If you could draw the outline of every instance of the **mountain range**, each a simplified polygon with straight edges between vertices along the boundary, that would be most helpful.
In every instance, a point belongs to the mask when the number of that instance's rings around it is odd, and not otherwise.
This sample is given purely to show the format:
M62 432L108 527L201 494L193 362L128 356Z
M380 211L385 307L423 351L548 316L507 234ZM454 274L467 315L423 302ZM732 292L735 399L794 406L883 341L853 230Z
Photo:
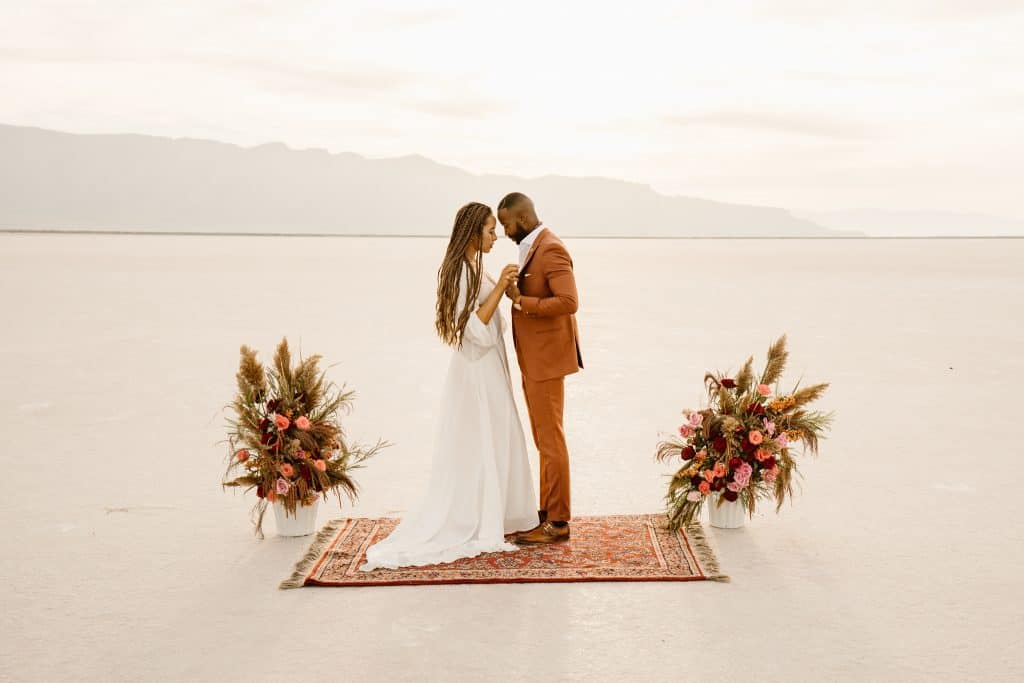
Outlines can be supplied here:
M780 208L725 203L696 198L658 194L648 185L597 177L546 176L534 178L472 173L416 155L375 160L352 153L331 153L322 149L292 149L278 142L246 147L217 141L132 134L78 134L22 126L0 125L0 229L45 230L318 234L448 235L456 209L468 201L480 201L493 206L509 191L522 191L534 199L542 219L564 236L617 237L834 237L864 234L854 229L834 230Z

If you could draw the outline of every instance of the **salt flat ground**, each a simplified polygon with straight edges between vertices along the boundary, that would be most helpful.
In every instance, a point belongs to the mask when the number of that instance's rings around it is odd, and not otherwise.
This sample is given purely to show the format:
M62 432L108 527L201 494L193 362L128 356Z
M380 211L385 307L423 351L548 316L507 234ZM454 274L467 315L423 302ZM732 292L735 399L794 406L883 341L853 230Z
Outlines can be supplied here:
M741 530L709 530L730 583L577 583L278 590L310 538L275 538L270 516L266 541L254 539L246 515L254 497L222 491L224 404L231 398L239 344L255 345L267 359L281 336L334 364L329 375L359 392L347 429L365 442L380 436L396 443L357 475L364 491L356 507L321 506L320 522L339 516L401 515L429 472L436 403L450 351L432 333L434 281L444 239L0 235L0 283L6 320L0 342L1 497L0 677L6 680L309 681L1019 680L1024 677L1020 487L1024 240L700 240L652 241L570 240L581 297L579 320L586 369L566 382L574 515L657 512L670 468L652 460L657 439L679 426L682 408L700 405L705 369L735 369L751 353L760 364L771 340L788 332L791 355L785 383L832 382L819 408L837 411L837 422L818 459L804 462L804 492L778 514L765 508ZM502 238L486 261L492 274L516 258L514 244Z

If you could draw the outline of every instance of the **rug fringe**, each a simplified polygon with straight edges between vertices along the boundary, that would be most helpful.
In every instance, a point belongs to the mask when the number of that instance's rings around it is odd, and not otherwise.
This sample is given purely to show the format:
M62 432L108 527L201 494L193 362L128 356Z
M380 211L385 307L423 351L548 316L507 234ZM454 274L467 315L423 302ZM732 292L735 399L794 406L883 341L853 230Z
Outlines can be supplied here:
M731 578L722 572L716 556L702 526L699 522L694 522L686 526L686 534L692 543L703 572L708 580L722 582L731 582Z
M339 518L328 521L318 533L305 554L296 564L293 572L290 577L279 584L279 589L285 589L298 588L303 586L308 575L312 568L323 553L326 547L333 539L347 519Z

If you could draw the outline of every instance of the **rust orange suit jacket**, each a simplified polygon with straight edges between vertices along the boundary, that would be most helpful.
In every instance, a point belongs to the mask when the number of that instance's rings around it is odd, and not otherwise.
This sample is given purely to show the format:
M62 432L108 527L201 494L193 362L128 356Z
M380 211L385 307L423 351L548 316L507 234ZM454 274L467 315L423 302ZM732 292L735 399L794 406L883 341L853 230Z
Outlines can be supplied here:
M575 314L578 308L578 296L571 258L564 244L546 225L532 245L521 268L518 281L522 310L512 309L513 339L521 371L525 377L534 381L543 381L578 372L583 363Z

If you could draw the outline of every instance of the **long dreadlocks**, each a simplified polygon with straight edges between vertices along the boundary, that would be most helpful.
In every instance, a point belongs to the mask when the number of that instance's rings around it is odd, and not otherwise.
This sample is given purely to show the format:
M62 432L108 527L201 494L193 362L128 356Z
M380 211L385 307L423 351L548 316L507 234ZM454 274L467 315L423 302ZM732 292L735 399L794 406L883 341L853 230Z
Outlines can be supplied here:
M483 226L492 212L489 206L476 202L471 202L460 208L456 215L446 253L438 272L435 328L439 336L447 345L461 348L464 333L469 317L473 313L480 289L483 269L483 253L482 248ZM468 267L465 256L466 249L471 243L476 247L475 268L470 270L467 304L461 312L457 311L460 284L464 267Z

